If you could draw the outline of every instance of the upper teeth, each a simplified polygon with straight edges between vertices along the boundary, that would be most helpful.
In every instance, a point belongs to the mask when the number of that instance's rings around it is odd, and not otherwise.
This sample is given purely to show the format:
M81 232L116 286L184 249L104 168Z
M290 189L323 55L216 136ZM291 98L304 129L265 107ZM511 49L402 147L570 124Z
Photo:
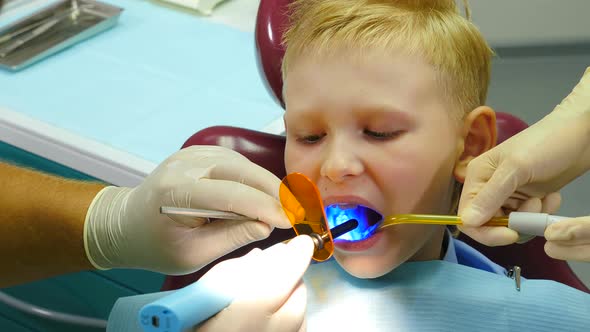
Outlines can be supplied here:
M353 209L357 207L357 205L356 204L342 203L337 205L338 207L339 208L343 210L349 209Z

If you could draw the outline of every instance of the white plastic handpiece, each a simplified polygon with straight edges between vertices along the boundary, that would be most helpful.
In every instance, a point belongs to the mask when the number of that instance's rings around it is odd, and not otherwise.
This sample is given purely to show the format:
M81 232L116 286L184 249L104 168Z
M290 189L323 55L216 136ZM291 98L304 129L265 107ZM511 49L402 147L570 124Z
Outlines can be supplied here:
M550 225L559 221L570 218L567 217L551 215L544 213L518 212L512 212L509 216L509 228L514 230L521 234L526 234L530 235L543 236L546 228Z

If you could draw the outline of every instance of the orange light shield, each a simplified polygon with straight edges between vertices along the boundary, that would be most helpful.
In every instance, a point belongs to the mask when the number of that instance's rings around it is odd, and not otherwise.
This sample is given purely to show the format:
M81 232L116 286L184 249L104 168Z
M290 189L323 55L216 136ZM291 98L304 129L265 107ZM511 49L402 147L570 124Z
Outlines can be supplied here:
M307 235L315 233L323 237L323 247L314 251L313 259L317 261L324 261L330 258L334 250L332 235L328 225L322 200L319 191L314 183L304 175L300 173L291 173L284 178L280 186L279 195L282 206L290 220L293 227L297 235Z

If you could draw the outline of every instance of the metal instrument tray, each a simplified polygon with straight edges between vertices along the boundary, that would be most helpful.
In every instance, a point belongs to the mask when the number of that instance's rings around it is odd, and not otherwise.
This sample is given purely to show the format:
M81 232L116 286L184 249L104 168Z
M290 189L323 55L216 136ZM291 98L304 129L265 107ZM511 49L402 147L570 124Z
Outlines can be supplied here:
M63 0L40 10L0 30L0 67L12 70L19 70L45 58L65 48L69 47L116 25L123 9L118 7L92 0Z

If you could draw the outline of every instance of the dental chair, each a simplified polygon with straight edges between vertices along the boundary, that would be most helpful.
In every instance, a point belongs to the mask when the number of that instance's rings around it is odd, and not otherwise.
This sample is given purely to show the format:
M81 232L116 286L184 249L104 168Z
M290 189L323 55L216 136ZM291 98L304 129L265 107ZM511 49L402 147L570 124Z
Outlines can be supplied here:
M545 238L538 237L524 244L517 244L501 247L487 247L474 241L462 233L459 238L479 251L496 263L507 268L518 266L522 268L522 274L525 278L553 280L589 293L590 291L580 280L565 261L555 260L546 255L544 251ZM193 145L216 145L230 148L242 154L255 163L267 169L281 179L286 175L283 161L285 137L236 127L217 126L204 129L196 133L185 142L183 148ZM286 19L285 13L289 0L261 0L257 19L255 32L259 69L269 91L283 107L282 90L281 62L284 51L281 45L281 35ZM212 267L223 260L243 256L254 248L266 248L274 244L295 236L294 230L275 229L267 239L255 242L238 249L214 261L195 273L183 276L167 276L161 290L178 289L196 281ZM513 115L497 112L498 144L526 128L527 124Z

